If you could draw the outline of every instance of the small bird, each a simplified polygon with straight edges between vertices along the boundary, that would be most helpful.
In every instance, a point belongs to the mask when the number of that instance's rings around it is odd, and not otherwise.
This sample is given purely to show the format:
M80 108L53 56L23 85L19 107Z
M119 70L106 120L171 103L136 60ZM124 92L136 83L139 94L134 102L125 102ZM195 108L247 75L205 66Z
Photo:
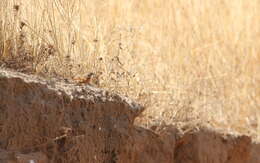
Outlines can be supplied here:
M92 81L92 79L95 74L91 72L92 73L88 73L82 76L77 76L72 79L75 80L77 83L82 84L86 84L90 85Z

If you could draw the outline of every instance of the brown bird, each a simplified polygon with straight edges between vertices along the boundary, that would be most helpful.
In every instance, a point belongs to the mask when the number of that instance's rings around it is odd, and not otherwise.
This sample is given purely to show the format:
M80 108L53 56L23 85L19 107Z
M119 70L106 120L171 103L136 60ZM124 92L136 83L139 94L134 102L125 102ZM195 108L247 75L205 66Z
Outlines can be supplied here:
M82 76L77 76L72 79L74 80L78 83L83 84L91 84L92 79L94 75L94 73L88 73Z

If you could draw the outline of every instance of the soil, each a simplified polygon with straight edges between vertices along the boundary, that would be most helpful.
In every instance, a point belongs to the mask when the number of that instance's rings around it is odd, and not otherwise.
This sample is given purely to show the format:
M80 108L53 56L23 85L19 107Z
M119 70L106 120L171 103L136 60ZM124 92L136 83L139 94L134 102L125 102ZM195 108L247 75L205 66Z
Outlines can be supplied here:
M5 69L0 69L0 163L23 163L27 162L54 163L160 163L260 163L260 144L253 142L249 136L236 134L228 132L221 132L214 129L203 127L197 128L188 132L184 133L174 125L163 125L157 126L152 129L142 127L134 124L134 120L141 114L145 108L130 99L89 85L78 85L65 81L54 79L46 79Z

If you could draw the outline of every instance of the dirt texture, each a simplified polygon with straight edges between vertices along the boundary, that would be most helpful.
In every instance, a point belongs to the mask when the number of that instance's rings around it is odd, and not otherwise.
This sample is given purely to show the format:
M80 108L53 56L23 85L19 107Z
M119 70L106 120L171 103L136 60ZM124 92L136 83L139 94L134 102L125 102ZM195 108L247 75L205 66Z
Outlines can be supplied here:
M4 69L0 69L0 163L23 163L27 162L54 163L167 163L260 163L260 147L257 143L253 143L250 137L242 135L226 134L203 128L184 133L175 126L157 126L155 130L147 129L134 125L134 120L144 109L142 106L127 98L87 85L78 85L65 80L51 79L44 79L36 76L28 75Z

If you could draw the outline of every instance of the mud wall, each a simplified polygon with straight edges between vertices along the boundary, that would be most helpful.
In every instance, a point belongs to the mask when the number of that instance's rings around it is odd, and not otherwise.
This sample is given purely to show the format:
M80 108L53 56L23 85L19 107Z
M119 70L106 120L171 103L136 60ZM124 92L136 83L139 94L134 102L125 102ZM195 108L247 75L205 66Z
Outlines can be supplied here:
M160 162L167 163L260 163L259 148L258 144L253 144L250 137L239 135L223 134L207 129L203 129L187 133L183 135L173 126L158 126L157 130L153 131L133 125L134 119L145 109L128 98L113 94L107 91L86 85L78 85L68 82L52 79L47 80L35 76L27 75L8 70L0 69L0 163L23 163L27 162L52 163L72 163L76 162L83 163L156 163Z

